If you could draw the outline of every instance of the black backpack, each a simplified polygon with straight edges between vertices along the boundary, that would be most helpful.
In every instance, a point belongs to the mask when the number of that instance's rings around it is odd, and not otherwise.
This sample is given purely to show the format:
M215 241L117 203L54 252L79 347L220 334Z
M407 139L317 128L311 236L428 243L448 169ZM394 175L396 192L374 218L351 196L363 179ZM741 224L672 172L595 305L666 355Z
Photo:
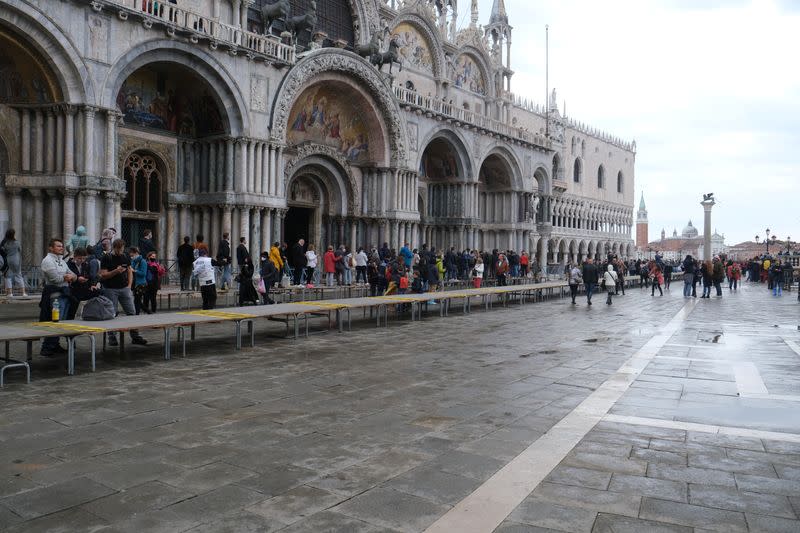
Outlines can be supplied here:
M0 273L5 274L8 270L9 266L8 265L7 254L5 248L5 244L6 242L4 238L0 245Z

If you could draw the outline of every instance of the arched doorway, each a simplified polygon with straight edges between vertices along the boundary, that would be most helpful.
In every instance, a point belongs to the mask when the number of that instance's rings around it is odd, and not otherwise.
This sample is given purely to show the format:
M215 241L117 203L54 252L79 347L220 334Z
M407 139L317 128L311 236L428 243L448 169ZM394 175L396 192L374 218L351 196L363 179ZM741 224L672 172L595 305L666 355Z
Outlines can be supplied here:
M159 232L159 218L163 210L164 196L164 165L158 158L146 152L138 151L129 155L124 164L123 172L126 188L126 195L122 201L122 218L121 237L129 245L136 245L147 230L152 231L154 238L154 242L158 242Z

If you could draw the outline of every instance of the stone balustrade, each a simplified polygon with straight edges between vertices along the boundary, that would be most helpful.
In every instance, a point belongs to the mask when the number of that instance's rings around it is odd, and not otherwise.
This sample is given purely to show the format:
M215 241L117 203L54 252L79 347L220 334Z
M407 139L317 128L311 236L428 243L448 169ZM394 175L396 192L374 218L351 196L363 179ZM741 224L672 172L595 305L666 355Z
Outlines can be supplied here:
M151 0L92 0L92 6L99 11L105 4L119 9L118 16L124 20L133 15L141 16L146 27L151 27L155 21L166 26L168 32L187 32L193 41L201 38L209 40L213 45L222 44L228 45L233 50L240 49L244 52L287 64L292 64L296 60L294 47L281 43L276 36L258 34L223 22L213 17L199 14L170 3Z
M446 102L440 99L430 96L423 96L419 92L397 86L393 88L396 97L403 106L409 107L432 113L472 126L522 142L544 148L552 149L552 142L543 135L519 128Z

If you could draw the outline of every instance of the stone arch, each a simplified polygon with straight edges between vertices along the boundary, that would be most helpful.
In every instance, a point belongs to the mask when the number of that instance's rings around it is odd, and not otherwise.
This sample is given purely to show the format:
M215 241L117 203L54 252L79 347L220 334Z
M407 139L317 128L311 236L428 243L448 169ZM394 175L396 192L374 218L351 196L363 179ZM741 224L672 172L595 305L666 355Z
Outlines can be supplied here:
M302 172L307 171L314 174L320 181L325 183L333 201L327 214L342 216L355 216L358 212L358 187L350 166L345 158L336 150L328 146L309 143L297 146L296 153L290 155L288 151L283 175L287 176L285 188L282 192L285 198L290 198L290 188L292 180Z
M448 76L451 80L454 86L461 87L458 83L459 65L459 61L462 56L467 56L477 65L484 84L484 92L472 91L476 94L489 98L495 97L496 93L492 76L493 70L490 66L490 63L486 57L484 52L473 46L467 45L458 50L453 56L452 63L449 67L452 71L448 72ZM464 90L471 90L467 88Z
M546 168L542 166L536 168L533 176L538 184L538 188L537 192L540 194L549 194L552 189L551 177Z
M441 140L449 144L456 157L456 163L458 170L459 181L470 181L472 176L475 176L475 170L467 148L467 144L460 131L450 129L445 127L435 130L428 134L424 141L419 145L423 148L419 151L419 160L416 167L422 180L426 178L426 169L422 167L425 163L425 154L427 149L434 141Z
M503 144L497 143L483 156L483 160L479 168L480 169L489 157L496 156L504 161L511 171L511 185L513 190L520 191L524 190L522 167L519 160L514 152L510 150Z
M602 164L598 166L597 175L597 189L605 189L606 187L605 169Z
M399 25L405 23L412 26L426 39L432 62L432 72L435 78L439 78L445 76L445 61L443 53L443 44L438 30L432 27L429 21L413 11L409 11L403 10L392 21L389 26L393 34Z
M79 51L72 46L72 41L51 21L49 17L28 2L20 0L3 0L4 9L0 13L0 29L7 27L13 33L23 36L26 42L32 46L47 65L58 82L63 100L72 103L95 103L95 95L91 77Z
M125 157L120 175L125 182L126 188L121 208L125 210L140 213L160 213L164 211L163 207L166 202L168 187L170 181L168 159L162 154L147 148L141 148L130 151ZM152 195L154 191L151 180L158 180L157 191L158 197L153 200ZM145 184L137 183L140 178L148 180Z
M177 63L193 71L210 85L214 97L221 111L227 132L234 137L246 135L250 130L248 108L245 99L230 73L214 57L195 46L171 40L158 39L143 43L133 48L118 59L107 74L100 97L102 106L112 108L116 107L116 99L122 85L129 76L141 68L152 63Z
M583 173L582 171L583 165L580 157L576 157L573 164L573 183L581 183L583 179Z
M617 175L617 193L624 193L624 176L621 170L620 170Z
M351 52L327 48L316 51L302 59L288 72L275 95L271 127L273 141L280 143L286 142L290 112L296 100L307 87L319 80L326 74L333 73L352 80L361 87L374 103L374 108L379 113L386 131L385 135L388 160L391 166L404 168L408 166L408 148L407 130L395 97L375 68L362 58Z

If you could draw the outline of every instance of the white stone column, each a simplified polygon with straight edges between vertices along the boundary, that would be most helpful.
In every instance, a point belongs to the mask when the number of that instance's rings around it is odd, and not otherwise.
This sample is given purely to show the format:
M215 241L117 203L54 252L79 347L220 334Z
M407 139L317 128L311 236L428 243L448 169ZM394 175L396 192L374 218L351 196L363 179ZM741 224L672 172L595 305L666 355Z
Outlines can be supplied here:
M269 194L269 171L268 154L267 147L266 143L262 143L261 148L259 152L261 165L260 176L261 181L260 188L260 192L263 194Z
M96 198L98 194L97 191L91 190L85 190L81 192L83 199L83 204L84 210L81 215L82 219L81 223L85 226L91 244L96 243L100 236L100 231L97 222L98 218L96 212Z
M95 171L95 158L96 156L94 146L94 125L96 108L87 105L84 110L84 147L84 155L83 159L84 163L84 172L88 175L94 175Z
M261 211L261 233L260 231L262 245L261 246L262 251L269 251L271 243L270 241L271 233L271 209L266 208Z
M235 192L245 192L247 187L247 171L248 167L247 162L247 140L243 138L236 139L235 147L236 151L235 160Z
M21 148L20 159L20 167L23 172L29 172L31 167L31 135L30 112L27 108L20 109L21 119L20 146Z
M283 239L285 218L287 210L285 209L277 209L275 212L275 219L273 227L274 237L273 241L281 242Z
M120 235L122 229L116 226L116 210L115 201L116 193L106 192L104 195L104 228L114 227Z
M262 172L263 164L263 143L259 142L254 142L255 159L254 182L253 192L260 194L264 193L262 185L263 176Z
M217 144L214 140L208 143L208 192L215 192L218 190L216 170L217 166L216 163L218 155L217 152Z
M176 239L177 229L177 208L175 204L167 204L165 235L159 239L159 243L160 251L158 249L159 259L168 260L176 253L177 249Z
M222 225L221 232L224 233L232 234L232 207L229 205L225 205L221 207L222 211Z
M68 105L64 107L65 119L64 152L64 173L74 173L75 169L74 158L75 153L74 130L74 116L77 110L74 106Z
M34 162L33 163L33 170L40 173L44 171L44 145L45 141L44 137L45 133L44 124L44 116L41 110L37 109L34 116L34 125L33 129L34 139L32 149Z
M247 144L247 186L246 191L251 193L256 191L256 187L257 179L256 181L255 149L256 141L250 140Z
M10 217L10 227L16 230L18 239L22 232L23 215L22 208L22 198L20 189L10 188L9 187L8 192L11 210Z
M704 209L704 261L711 261L712 257L711 240L712 233L711 222L711 215L712 209L715 204L713 197L711 199L700 202Z
M9 229L10 220L10 216L9 202L10 200L8 192L5 188L3 183L0 183L0 235L4 235L7 229Z
M47 219L46 240L48 240L53 237L58 237L65 239L69 237L62 234L63 227L62 226L63 221L61 209L61 204L57 190L53 189L43 189L43 200L47 199L48 214Z
M258 207L251 210L249 219L250 225L248 244L254 264L257 264L261 251L261 247L262 241L260 233L261 229L261 214L262 208Z
M77 194L77 190L67 189L63 191L63 199L62 210L63 219L62 223L63 227L64 238L67 239L75 232L75 199Z
M31 256L34 262L38 261L43 255L45 250L44 243L45 243L43 222L44 217L42 191L38 189L31 189L29 192L33 200L33 220L30 221L33 227L33 240L32 245L33 252ZM21 233L21 226L22 222L20 222L20 228L17 228L17 232Z
M234 158L235 144L232 138L226 139L225 158L225 168L224 191L232 191L234 186L235 179L234 178Z
M106 155L105 176L116 176L116 124L118 116L118 112L111 110L106 110Z
M349 241L351 250L355 253L360 243L357 242L357 235L358 221L355 219L349 219L350 226L350 230Z
M64 156L65 122L63 110L63 106L58 106L56 110L56 154L55 171L59 173L64 170Z

